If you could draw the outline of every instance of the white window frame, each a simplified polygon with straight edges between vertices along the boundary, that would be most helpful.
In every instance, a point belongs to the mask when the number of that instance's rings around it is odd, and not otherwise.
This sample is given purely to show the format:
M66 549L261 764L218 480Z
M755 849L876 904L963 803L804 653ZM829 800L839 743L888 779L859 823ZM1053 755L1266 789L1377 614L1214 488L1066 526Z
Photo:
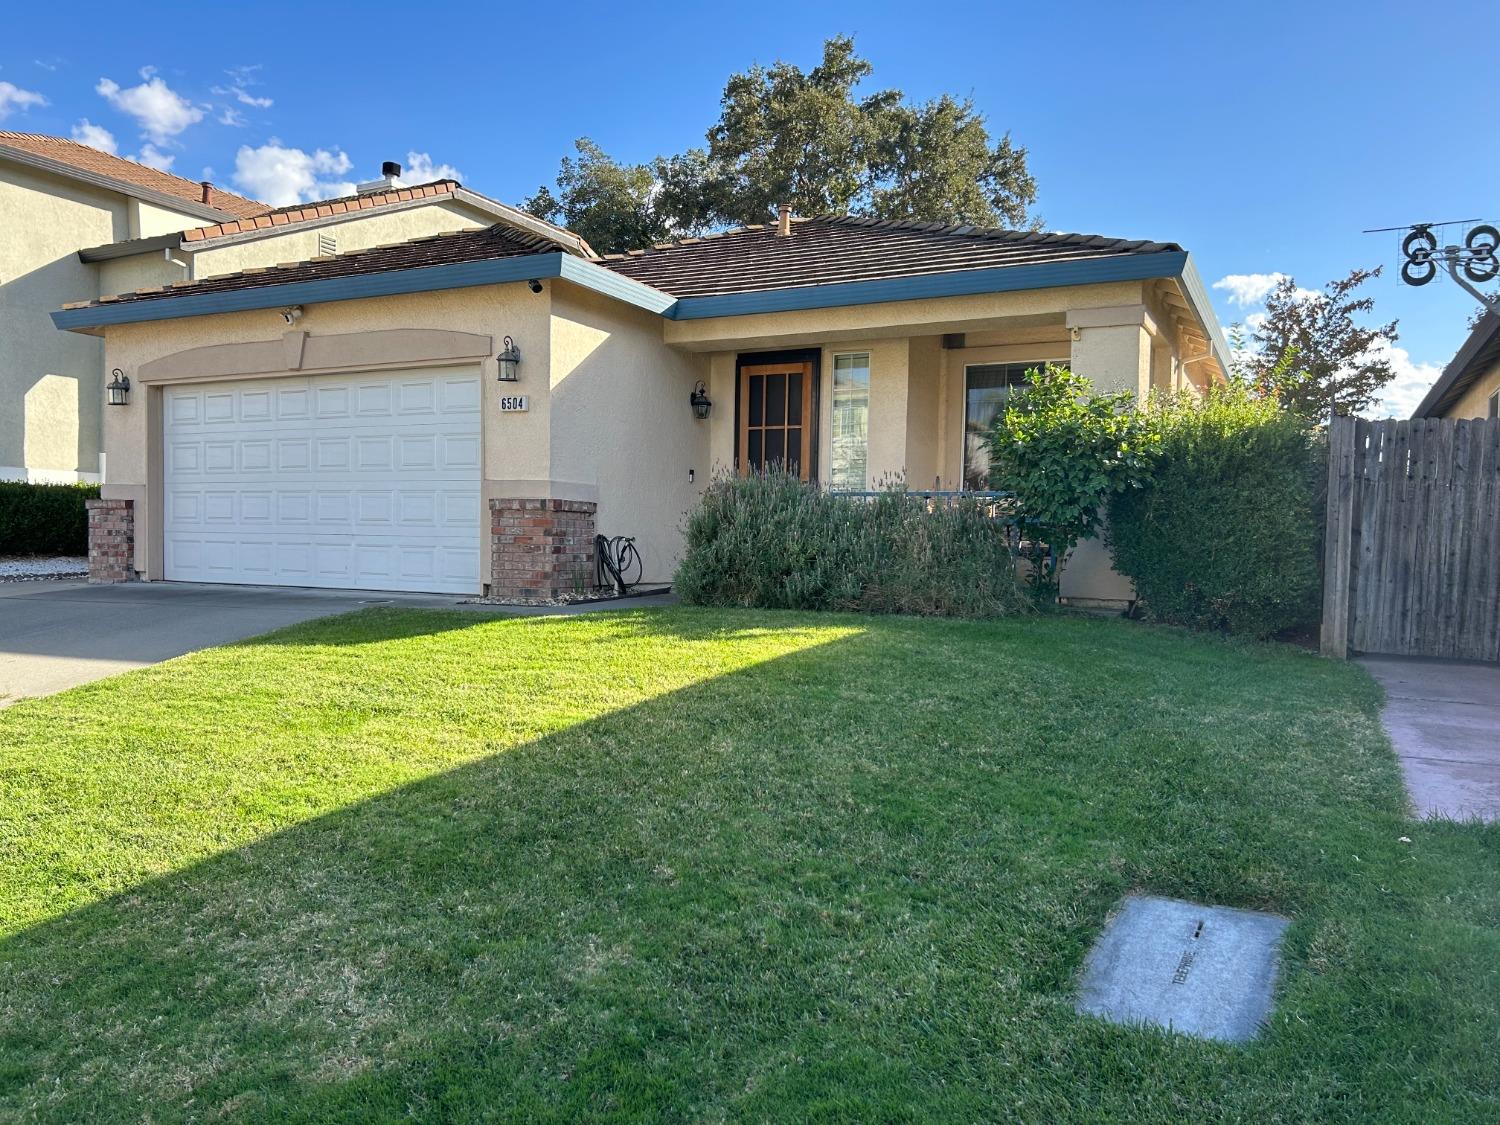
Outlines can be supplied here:
M829 384L829 460L827 476L829 490L838 491L865 491L870 488L869 475L869 423L873 377L871 354L868 350L831 353ZM838 381L838 364L840 359L853 359L863 358L866 381L864 410L865 416L865 466L864 479L856 485L836 481L836 447L839 437L837 429L838 407L837 397Z

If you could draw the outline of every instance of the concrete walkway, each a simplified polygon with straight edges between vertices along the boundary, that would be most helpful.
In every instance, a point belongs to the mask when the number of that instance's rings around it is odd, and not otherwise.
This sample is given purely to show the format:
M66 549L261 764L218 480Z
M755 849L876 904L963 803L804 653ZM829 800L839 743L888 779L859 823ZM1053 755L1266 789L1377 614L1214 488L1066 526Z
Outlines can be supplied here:
M1500 819L1500 666L1439 660L1364 656L1359 661L1385 689L1387 700L1382 719L1401 762L1407 788L1419 817Z

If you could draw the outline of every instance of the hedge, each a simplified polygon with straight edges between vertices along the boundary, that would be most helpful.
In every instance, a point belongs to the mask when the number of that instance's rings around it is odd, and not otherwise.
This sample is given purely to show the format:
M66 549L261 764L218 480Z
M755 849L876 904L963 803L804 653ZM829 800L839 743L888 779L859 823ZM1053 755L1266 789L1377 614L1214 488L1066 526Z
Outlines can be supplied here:
M0 482L0 556L17 555L57 555L78 556L87 555L87 516L85 500L99 497L99 486L92 484L46 484L19 482Z
M931 510L924 501L895 490L867 500L824 493L783 472L741 478L722 476L713 482L687 520L685 554L674 583L684 602L701 605L985 617L1024 613L1031 604L1019 586L1007 526L994 519L977 500Z
M1160 440L1150 467L1138 483L1112 498L1106 535L1117 570L1133 579L1144 615L1160 621L1262 637L1317 621L1320 592L1319 550L1325 456L1321 442L1305 420L1268 402L1232 389L1213 392L1200 402L1177 399L1158 404L1149 413Z

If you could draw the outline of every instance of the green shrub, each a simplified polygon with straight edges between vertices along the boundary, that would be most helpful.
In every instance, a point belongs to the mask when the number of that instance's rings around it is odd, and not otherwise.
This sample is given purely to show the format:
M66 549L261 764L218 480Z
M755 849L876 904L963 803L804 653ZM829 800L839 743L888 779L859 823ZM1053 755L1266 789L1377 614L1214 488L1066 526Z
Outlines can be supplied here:
M970 500L932 510L924 500L894 490L869 500L826 494L782 472L743 478L721 476L712 483L687 521L685 555L674 584L688 604L979 617L1023 613L1028 603L1018 584L1007 524L995 519L981 502Z
M0 482L0 555L83 555L87 553L87 518L85 500L99 496L99 486L84 484L42 484L19 482Z
M1150 469L1138 486L1116 494L1111 503L1107 536L1117 570L1133 579L1144 612L1155 620L1263 637L1317 620L1320 592L1319 559L1322 483L1325 467L1321 445L1305 419L1233 388L1216 389L1200 401L1178 396L1156 401L1144 414L1160 439Z
M1134 396L1128 392L1096 393L1090 379L1051 364L1027 372L1027 384L1011 393L991 435L990 487L1012 493L1025 526L1032 587L1045 602L1056 599L1061 569L1080 539L1097 534L1108 496L1130 486L1147 466L1155 435L1134 409Z

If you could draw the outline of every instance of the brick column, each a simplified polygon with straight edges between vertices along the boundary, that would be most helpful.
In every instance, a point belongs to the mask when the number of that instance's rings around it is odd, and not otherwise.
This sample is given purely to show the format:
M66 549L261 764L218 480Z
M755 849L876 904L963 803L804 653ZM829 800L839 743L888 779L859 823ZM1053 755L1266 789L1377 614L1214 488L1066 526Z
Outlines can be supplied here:
M590 502L552 499L501 499L491 499L491 596L519 600L552 600L562 595L591 591L595 580L594 542L597 504Z
M118 583L135 580L134 555L133 499L91 499L86 501L88 515L89 582L95 584Z

